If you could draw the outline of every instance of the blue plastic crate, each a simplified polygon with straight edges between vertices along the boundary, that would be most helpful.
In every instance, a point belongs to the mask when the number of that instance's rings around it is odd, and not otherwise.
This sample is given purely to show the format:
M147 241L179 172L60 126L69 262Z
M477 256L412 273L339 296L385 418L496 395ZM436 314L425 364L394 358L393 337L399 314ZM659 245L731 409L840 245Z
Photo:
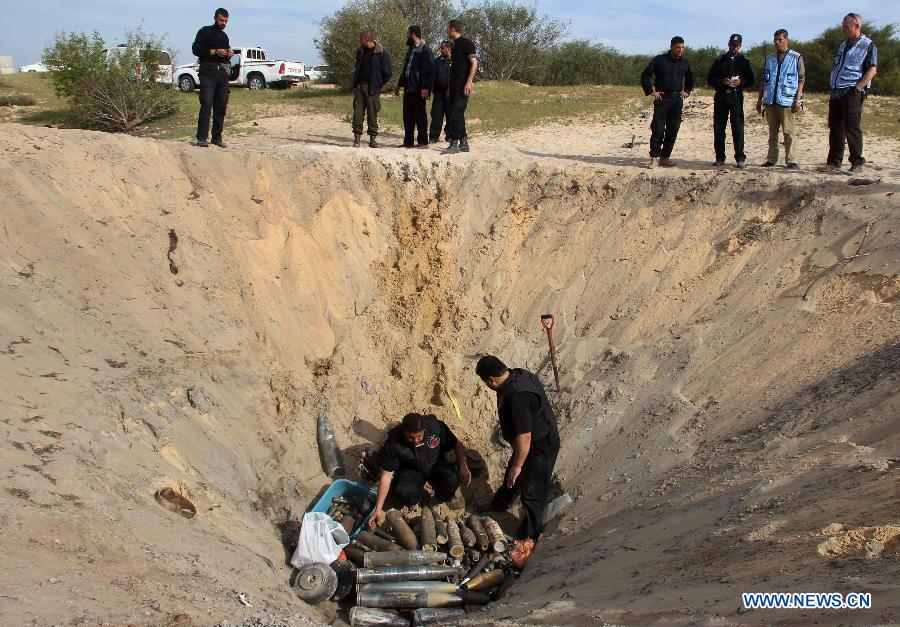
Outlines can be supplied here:
M377 494L375 489L360 483L345 479L338 479L331 484L309 511L326 513L332 504L332 500L336 497L344 496L358 498L368 498L373 504L373 509L368 512L364 518L354 529L350 536L352 540L365 528L374 510L374 505Z

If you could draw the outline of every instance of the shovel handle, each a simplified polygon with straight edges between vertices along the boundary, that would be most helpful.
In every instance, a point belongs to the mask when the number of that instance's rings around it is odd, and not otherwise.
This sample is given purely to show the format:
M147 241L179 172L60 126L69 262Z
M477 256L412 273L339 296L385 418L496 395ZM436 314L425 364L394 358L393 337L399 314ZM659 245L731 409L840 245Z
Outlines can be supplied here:
M545 314L540 316L542 326L549 334L553 327L555 323L555 315L551 314ZM548 321L549 319L549 325Z

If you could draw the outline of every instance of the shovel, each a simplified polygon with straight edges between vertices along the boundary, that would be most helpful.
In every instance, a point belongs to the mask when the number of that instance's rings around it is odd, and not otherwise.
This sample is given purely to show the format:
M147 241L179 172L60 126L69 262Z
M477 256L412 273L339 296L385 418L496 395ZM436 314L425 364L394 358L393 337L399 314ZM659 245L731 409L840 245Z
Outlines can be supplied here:
M556 354L552 331L555 321L555 316L552 314L541 315L541 323L547 334L549 345L551 359L557 390L559 394L561 391L559 380L557 359Z

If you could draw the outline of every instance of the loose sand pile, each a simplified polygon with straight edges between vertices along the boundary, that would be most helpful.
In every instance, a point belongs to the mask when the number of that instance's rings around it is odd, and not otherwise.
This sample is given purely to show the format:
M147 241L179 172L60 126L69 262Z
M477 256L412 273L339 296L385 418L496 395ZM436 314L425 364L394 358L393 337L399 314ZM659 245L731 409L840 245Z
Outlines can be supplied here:
M0 613L3 623L206 624L265 616L273 625L330 622L335 608L302 605L290 590L285 540L324 484L315 445L315 415L326 408L353 470L358 453L381 442L385 430L409 410L434 411L488 460L490 481L465 494L476 506L498 482L509 451L493 442L494 400L473 374L478 355L494 351L510 364L535 369L552 390L541 313L554 312L563 391L557 396L563 442L557 475L575 501L548 530L519 583L486 615L472 615L471 624L888 622L900 620L900 565L896 545L900 433L900 242L896 168L872 171L882 182L853 188L844 177L681 169L651 172L595 156L578 128L533 131L548 141L520 151L517 136L497 140L489 155L465 155L451 163L433 153L353 151L315 144L323 118L314 118L312 135L252 134L227 151L149 140L9 125L1 127L0 376L3 568ZM875 607L869 611L738 612L741 591L872 591ZM177 489L195 503L199 514L190 521L160 507L152 495L164 486ZM708 149L685 140L683 158L699 163ZM589 131L620 146L628 128ZM539 154L560 144L581 155L573 160ZM702 133L707 121L687 119L685 137ZM461 403L462 419L456 417L441 380ZM882 165L897 145L881 142ZM331 137L347 130L332 120Z

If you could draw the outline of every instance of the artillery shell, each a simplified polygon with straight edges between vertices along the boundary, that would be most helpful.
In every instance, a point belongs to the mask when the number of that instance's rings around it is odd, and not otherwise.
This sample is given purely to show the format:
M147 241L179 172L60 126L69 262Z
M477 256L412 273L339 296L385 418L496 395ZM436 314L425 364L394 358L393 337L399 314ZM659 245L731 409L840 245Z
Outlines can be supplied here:
M468 527L462 519L458 520L458 522L462 541L465 547L474 547L476 543L476 536L474 532Z
M458 575L458 570L450 566L434 565L424 565L420 566L378 567L357 569L356 574L357 584L400 581L420 581L437 580Z
M507 549L507 543L503 532L499 524L489 517L485 516L482 520L483 525L489 537L493 550L498 553L504 553Z
M436 533L434 516L432 510L426 506L422 510L422 514L420 526L421 527L420 536L422 549L425 551L437 551L437 546Z
M446 523L443 519L439 518L435 518L436 539L437 545L446 545L448 541L447 528Z
M400 546L386 540L367 531L363 531L357 536L357 540L363 544L377 551L383 551L398 552L404 550Z
M400 544L406 549L410 551L414 551L419 548L416 536L397 510L389 510L386 515L387 522L390 524L393 534L398 539Z
M478 574L463 586L466 590L481 591L489 590L503 583L505 576L503 569L497 569L487 573Z
M448 554L437 552L411 551L398 551L396 552L372 552L364 554L364 567L369 568L380 566L416 566L433 564L437 564L446 560Z
M490 546L490 539L482 524L481 520L473 514L468 517L468 527L476 534L477 542L482 551L486 551Z
M447 521L448 543L448 551L451 556L455 558L460 558L464 556L465 551L460 534L460 529L456 521L449 517Z

